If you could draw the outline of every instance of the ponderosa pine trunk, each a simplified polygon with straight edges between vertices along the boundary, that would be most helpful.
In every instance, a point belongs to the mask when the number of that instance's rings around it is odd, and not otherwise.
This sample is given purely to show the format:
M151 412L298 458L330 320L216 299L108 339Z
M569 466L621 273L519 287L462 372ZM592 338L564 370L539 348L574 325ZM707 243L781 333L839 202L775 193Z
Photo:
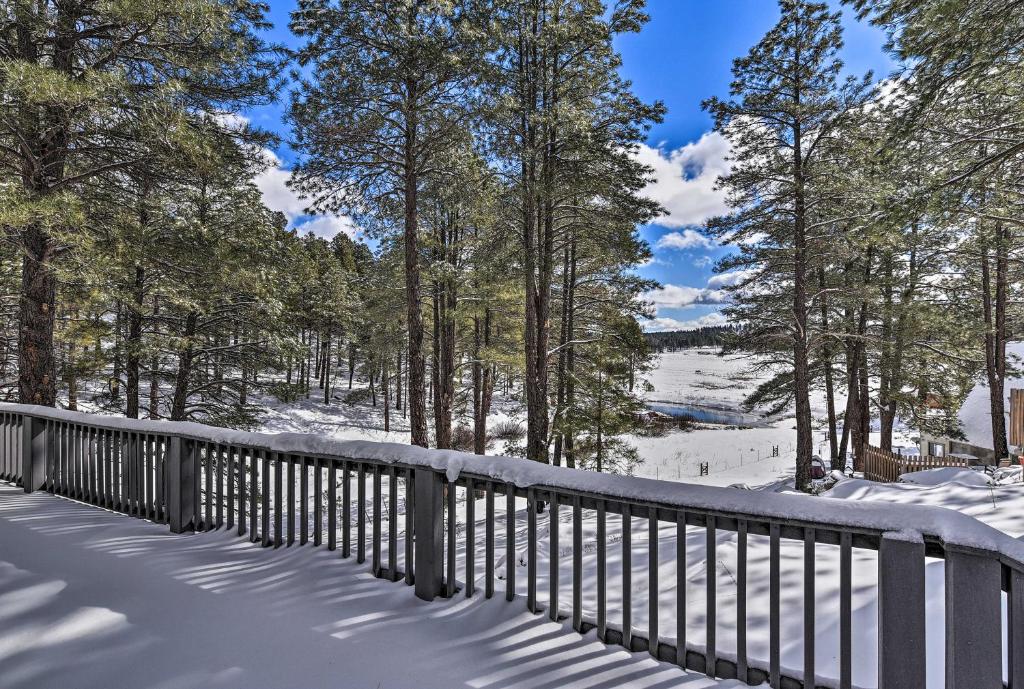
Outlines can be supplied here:
M1006 237L1001 223L997 223L994 234L994 252L995 274L993 281L988 245L984 247L982 253L982 281L983 313L986 330L985 339L986 378L988 383L993 451L997 461L1009 455L1006 432L1005 407L1005 379L1007 330L1006 325L1007 275L1008 258Z
M135 275L132 285L132 300L129 307L128 320L128 332L125 341L125 352L126 400L125 417L139 419L140 378L143 321L145 272L141 266L136 266Z
M797 435L795 482L798 490L809 491L811 478L811 463L813 451L812 423L809 394L810 382L808 351L806 276L807 269L806 216L804 165L802 146L802 122L797 118L793 128L793 145L792 152L794 177L793 276L793 300L794 330L793 334L794 388ZM795 84L794 101L798 106L802 101L801 86L798 78ZM797 46L795 64L801 64L800 50Z
M183 344L178 353L178 369L176 374L174 391L171 408L170 419L177 421L186 420L188 389L194 363L194 345L193 340L195 336L198 322L198 316L196 312L190 311L186 316L184 327L182 333Z
M424 331L421 307L421 289L418 232L418 192L417 147L418 120L415 107L410 107L406 116L406 134L404 138L404 176L403 181L405 278L408 339L408 376L407 395L409 407L411 439L412 444L424 447L428 446L425 369L423 346ZM418 84L415 78L407 78L406 83L406 96L410 104L416 104L418 96Z

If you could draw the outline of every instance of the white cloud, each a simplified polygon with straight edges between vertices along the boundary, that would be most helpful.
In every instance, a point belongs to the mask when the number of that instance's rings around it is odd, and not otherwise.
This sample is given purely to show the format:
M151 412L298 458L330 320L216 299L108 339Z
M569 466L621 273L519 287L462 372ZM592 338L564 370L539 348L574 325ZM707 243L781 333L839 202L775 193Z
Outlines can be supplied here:
M654 180L644 189L645 195L665 207L668 213L656 221L660 225L674 228L701 224L710 218L728 212L725 192L715 188L718 177L729 171L729 142L718 132L707 132L698 140L675 150L669 150L641 145L636 154L637 159L652 168Z
M719 304L728 301L728 295L720 290L666 284L654 290L649 291L644 294L644 300L662 308L682 308L694 305L705 304Z
M714 312L695 319L684 320L662 317L651 319L642 324L644 330L648 332L659 332L683 330L693 330L702 327L708 327L725 325L729 324L727 318L719 312Z
M289 226L303 234L310 231L328 240L341 231L351 237L355 236L358 229L349 217L330 214L309 215L305 212L306 204L293 189L286 185L292 173L282 167L283 163L275 153L267 149L264 154L268 162L268 167L254 179L255 183L261 192L265 204L271 209L283 213L289 221Z
M698 232L692 229L683 229L685 230L671 232L659 238L656 243L655 247L659 249L677 249L682 250L700 248L712 248L715 244L705 236Z
M756 271L752 269L743 269L723 273L712 276L708 281L708 288L718 288L737 285L748 279L754 275Z
M693 264L696 267L701 268L705 268L711 266L715 261L709 256L705 255L694 259Z

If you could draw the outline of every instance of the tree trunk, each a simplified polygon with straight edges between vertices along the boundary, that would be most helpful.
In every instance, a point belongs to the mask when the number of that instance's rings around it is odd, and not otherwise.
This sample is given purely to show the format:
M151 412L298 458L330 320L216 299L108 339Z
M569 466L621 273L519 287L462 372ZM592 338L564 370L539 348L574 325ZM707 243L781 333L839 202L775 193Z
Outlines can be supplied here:
M19 402L54 407L56 396L54 358L54 338L56 278L50 264L53 249L51 240L42 228L34 224L25 229L22 236L23 246L22 274L19 321L19 374L18 378Z
M194 312L189 312L186 317L182 338L183 342L178 355L178 368L175 380L175 388L172 400L170 420L178 421L185 420L187 407L188 391L194 360L194 348L193 339L195 335L199 316Z
M418 235L418 161L417 157L418 139L418 114L413 106L406 114L406 135L404 139L404 177L403 181L405 277L408 337L408 379L407 394L410 413L411 444L428 447L426 400L425 364L423 349L424 329L421 308L421 292ZM418 96L418 82L414 76L406 79L406 96L409 102L415 104Z
M829 320L829 310L824 269L818 266L818 279L821 292L821 312L823 339L822 356L823 360L830 456L830 467L834 468L839 457L837 431L837 420L835 402L835 389L833 377L833 363L834 363Z
M1007 281L1007 243L1002 223L995 226L994 259L995 264L994 295L988 246L984 248L982 254L982 277L983 311L986 332L985 337L986 377L988 382L993 450L996 461L1009 455L1006 433L1005 406L1005 381L1007 328L1006 321Z
M132 287L132 300L128 315L128 333L125 342L126 406L125 417L139 419L140 375L144 301L145 297L144 284L145 275L144 270L141 266L136 266L135 277Z

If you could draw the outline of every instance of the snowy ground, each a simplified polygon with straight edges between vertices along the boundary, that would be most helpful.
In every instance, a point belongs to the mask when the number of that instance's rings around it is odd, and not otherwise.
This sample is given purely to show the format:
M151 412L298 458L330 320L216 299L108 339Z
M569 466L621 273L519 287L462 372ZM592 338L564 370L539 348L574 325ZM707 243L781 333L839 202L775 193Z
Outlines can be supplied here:
M147 687L155 689L274 688L286 687L487 689L497 687L548 689L603 687L737 689L737 682L711 680L598 642L593 632L583 637L500 598L423 602L414 597L412 588L375 579L360 565L320 548L262 549L224 533L173 536L163 527L40 493L26 495L6 484L0 486L0 685L7 689Z

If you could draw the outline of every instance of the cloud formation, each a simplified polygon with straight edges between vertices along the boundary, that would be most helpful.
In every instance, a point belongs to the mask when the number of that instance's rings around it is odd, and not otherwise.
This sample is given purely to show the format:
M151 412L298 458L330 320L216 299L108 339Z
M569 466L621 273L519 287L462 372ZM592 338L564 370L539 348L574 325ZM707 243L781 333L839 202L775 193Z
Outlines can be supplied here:
M740 269L715 275L709 278L708 283L708 288L718 288L738 285L753 276L757 272L752 269Z
M358 229L349 217L330 214L310 215L305 212L306 204L287 183L292 173L282 167L283 163L276 154L268 149L263 152L268 160L269 166L255 178L254 182L261 192L264 202L270 209L281 212L287 217L290 227L300 234L312 233L328 240L341 232L353 238L357 233Z
M659 308L683 308L695 305L720 304L728 301L728 296L723 290L666 284L656 289L644 293L644 299Z
M644 190L645 195L665 207L667 214L656 220L656 224L672 228L678 228L701 224L712 217L726 213L729 209L724 191L714 188L718 177L729 171L729 142L718 132L706 132L699 140L674 150L641 145L636 154L636 158L653 169L653 180Z
M709 327L727 325L728 321L724 315L718 312L713 312L695 319L684 320L662 317L651 319L642 324L644 330L648 332L661 332L685 330L693 330L702 327Z
M714 244L711 240L699 232L692 229L683 229L685 230L671 232L659 238L655 244L655 248L660 249L675 249L682 250L702 248L713 248Z

